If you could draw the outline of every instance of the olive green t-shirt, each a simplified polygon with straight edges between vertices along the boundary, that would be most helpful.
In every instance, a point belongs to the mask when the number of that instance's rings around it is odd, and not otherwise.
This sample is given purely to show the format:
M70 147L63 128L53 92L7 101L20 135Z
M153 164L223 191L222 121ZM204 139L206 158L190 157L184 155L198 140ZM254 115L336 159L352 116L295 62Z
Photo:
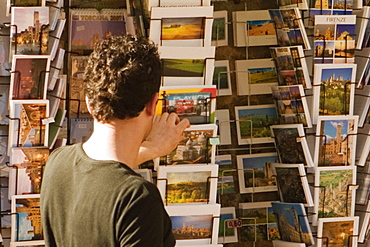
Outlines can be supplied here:
M112 161L99 161L91 159L85 154L81 143L60 148L54 151L49 158L43 176L41 195L41 215L46 246L87 247L119 246L164 247L171 247L175 245L175 240L171 228L171 220L166 212L158 190L155 185L145 180L124 164Z

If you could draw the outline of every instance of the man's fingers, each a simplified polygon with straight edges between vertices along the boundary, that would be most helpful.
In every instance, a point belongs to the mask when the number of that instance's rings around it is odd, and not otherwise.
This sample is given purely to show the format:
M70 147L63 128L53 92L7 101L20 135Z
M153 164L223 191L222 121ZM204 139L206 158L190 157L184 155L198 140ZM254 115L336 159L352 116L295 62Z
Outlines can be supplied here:
M189 127L190 127L190 123L188 119L184 119L180 121L177 125L179 128L183 130Z

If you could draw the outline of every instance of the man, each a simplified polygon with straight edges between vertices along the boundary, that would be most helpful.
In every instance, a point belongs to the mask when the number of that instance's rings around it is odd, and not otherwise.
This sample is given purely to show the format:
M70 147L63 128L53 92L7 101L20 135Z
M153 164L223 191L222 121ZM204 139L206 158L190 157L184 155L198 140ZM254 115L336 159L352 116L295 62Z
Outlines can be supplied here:
M113 246L174 246L175 240L172 234L170 218L165 211L160 195L155 185L146 181L131 169L143 162L166 154L173 150L181 139L183 130L189 126L189 120L180 121L176 114L164 114L153 121L160 83L160 60L155 45L145 39L132 36L112 36L100 43L91 54L85 75L87 104L90 112L94 119L94 132L87 142L59 148L49 157L43 179L41 194L41 210L46 246L90 247Z

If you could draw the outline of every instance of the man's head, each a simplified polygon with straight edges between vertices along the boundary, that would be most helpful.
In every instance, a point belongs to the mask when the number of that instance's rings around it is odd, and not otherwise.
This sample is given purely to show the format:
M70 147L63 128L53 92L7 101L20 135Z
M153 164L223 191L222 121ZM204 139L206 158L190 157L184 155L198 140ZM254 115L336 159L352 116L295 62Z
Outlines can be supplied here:
M137 117L146 105L159 90L161 75L161 64L156 46L145 38L128 35L129 36L112 36L97 44L93 52L90 56L88 64L85 73L85 93L89 101L89 106L93 117L100 122L110 122L113 118L125 119Z

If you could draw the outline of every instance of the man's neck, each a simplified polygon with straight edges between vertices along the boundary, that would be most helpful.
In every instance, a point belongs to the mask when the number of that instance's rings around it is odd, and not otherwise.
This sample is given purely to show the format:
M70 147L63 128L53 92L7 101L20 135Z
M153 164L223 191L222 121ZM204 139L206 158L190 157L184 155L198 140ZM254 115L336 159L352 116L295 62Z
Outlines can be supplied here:
M139 148L146 134L145 127L139 125L142 123L139 119L134 118L127 120L114 120L110 123L101 123L94 120L94 130L92 135L87 142L83 143L83 148L86 154L91 158L97 160L111 160L123 163L129 167L134 168Z

